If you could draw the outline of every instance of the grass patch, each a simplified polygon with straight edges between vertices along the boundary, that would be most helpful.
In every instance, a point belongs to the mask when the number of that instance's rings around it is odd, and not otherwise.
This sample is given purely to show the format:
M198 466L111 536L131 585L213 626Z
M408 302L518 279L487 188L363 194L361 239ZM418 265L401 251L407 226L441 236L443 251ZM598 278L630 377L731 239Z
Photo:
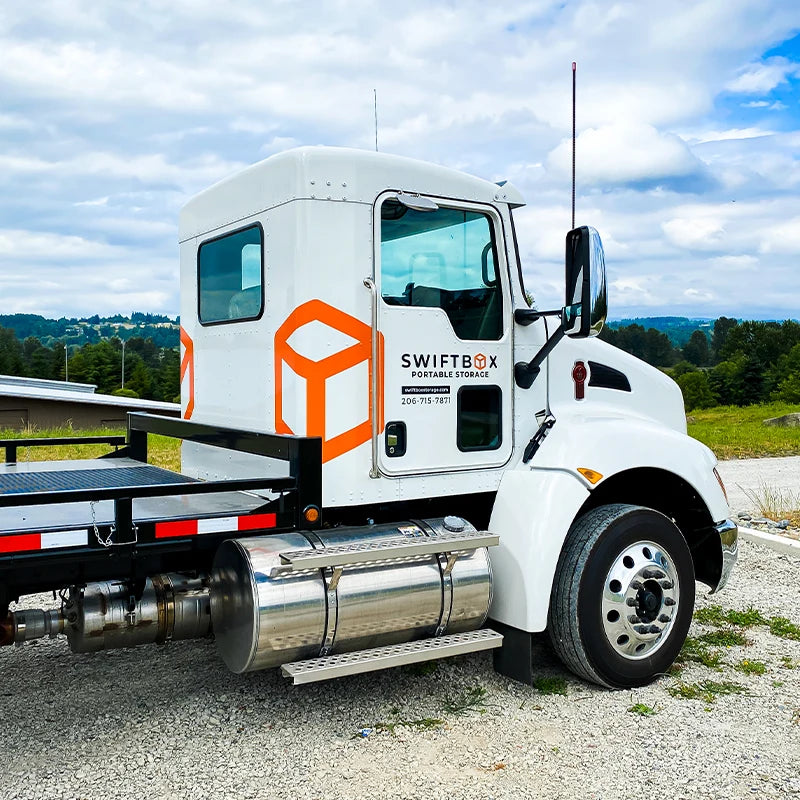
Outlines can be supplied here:
M36 446L20 448L17 453L18 463L31 462L97 458L114 450L112 445L84 445ZM0 430L0 439L85 437L90 436L117 436L126 434L125 429L111 428L101 428L89 430L74 430L69 426L48 429ZM148 463L175 471L180 471L180 441L171 437L151 435L148 438Z
M782 655L780 661L781 659L781 667L785 669L794 669L800 666L800 662L795 662L790 656Z
M640 716L652 716L657 714L658 712L656 708L643 703L635 703L627 709L628 712L636 714Z
M735 669L745 674L758 675L763 675L766 671L766 663L758 661L753 661L745 659L734 665Z
M750 490L740 486L745 495L754 503L763 517L776 521L786 519L793 525L800 525L800 492L770 486L762 482L756 490Z
M684 699L699 699L711 705L718 696L745 693L745 687L739 684L731 682L719 682L708 680L689 684L681 682L666 688L671 696Z
M487 690L483 687L478 685L469 688L456 698L446 701L444 705L445 712L456 716L463 716L472 712L482 714L486 712L485 702L487 694Z
M769 629L772 634L778 637L788 639L800 641L800 626L783 617L771 617L768 621Z
M692 662L699 663L709 668L720 669L722 661L722 653L719 651L713 651L709 650L707 643L696 637L687 637L677 659L681 666L688 662Z
M800 411L800 406L778 402L744 407L730 406L720 406L705 410L694 410L691 415L695 421L688 425L688 434L710 447L720 459L796 455L800 455L800 428L783 428L764 426L762 420Z
M558 695L567 696L567 684L565 678L558 676L541 676L533 680L533 686L540 694L549 695Z
M729 648L736 646L746 646L751 644L741 632L732 628L727 629L719 629L702 635L698 638L700 642L713 646Z
M714 605L698 609L693 616L699 623L720 628L725 625L734 625L742 627L748 627L767 624L767 620L759 610L751 606L744 611L730 610L724 611L720 605Z

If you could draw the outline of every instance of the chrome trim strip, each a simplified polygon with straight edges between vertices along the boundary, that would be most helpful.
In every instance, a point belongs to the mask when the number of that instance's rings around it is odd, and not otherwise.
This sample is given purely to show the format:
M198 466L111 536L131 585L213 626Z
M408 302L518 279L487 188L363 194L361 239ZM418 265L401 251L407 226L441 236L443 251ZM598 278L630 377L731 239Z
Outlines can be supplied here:
M738 558L738 526L733 520L727 519L713 526L720 538L721 552L721 569L719 581L716 586L712 589L711 594L718 592L726 586Z
M375 281L370 277L366 277L363 282L365 287L369 289L371 294L371 424L372 430L371 449L372 465L368 475L372 478L379 478L378 461L378 400L378 374L379 370L378 357L378 308L377 287Z

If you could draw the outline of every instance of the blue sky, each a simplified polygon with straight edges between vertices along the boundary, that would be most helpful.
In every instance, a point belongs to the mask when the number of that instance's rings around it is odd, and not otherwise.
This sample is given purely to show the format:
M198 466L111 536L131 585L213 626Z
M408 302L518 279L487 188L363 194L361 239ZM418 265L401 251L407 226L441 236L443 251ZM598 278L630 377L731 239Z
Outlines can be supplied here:
M51 316L140 311L178 312L177 213L190 196L233 171L289 147L311 143L373 148L373 88L378 89L380 149L460 168L491 180L510 179L529 201L516 220L526 279L541 308L562 303L563 238L570 221L571 61L578 61L578 223L597 226L606 244L612 317L664 314L785 318L800 316L800 13L786 0L675 0L659 4L581 0L497 2L411 0L391 8L371 2L211 2L207 0L140 0L122 5L70 0L41 0L35 4L3 4L0 16L0 313L29 312Z

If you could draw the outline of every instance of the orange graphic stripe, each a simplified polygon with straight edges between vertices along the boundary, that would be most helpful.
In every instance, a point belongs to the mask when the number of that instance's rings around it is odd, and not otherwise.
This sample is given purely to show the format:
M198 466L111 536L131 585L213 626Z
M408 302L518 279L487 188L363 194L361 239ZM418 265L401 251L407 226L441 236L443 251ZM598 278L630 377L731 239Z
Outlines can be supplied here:
M184 377L188 370L189 376L189 397L183 417L188 420L192 417L195 403L194 370L194 361L193 342L191 338L181 325L180 330L180 343L184 348L184 353L181 360L180 371L180 383L183 384Z

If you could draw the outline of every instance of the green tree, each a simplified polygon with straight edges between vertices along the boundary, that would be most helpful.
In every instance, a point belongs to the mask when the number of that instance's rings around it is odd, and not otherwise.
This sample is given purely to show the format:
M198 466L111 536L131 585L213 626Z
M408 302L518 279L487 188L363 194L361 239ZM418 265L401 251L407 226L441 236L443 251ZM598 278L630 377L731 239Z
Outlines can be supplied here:
M792 403L800 403L800 343L792 348L788 354L781 356L773 369L769 371L767 378L774 388L771 394L772 399Z
M684 360L677 363L668 373L674 380L676 380L683 375L688 373L697 371L697 367L688 361Z
M684 359L697 366L703 366L707 364L709 360L709 350L708 339L704 331L696 330L691 335L689 340L682 350Z
M715 321L711 341L711 355L714 363L718 363L721 358L721 352L730 330L738 325L738 320L722 316Z
M682 392L686 411L713 407L717 404L716 399L711 389L707 373L702 371L686 372L678 378L677 382Z

